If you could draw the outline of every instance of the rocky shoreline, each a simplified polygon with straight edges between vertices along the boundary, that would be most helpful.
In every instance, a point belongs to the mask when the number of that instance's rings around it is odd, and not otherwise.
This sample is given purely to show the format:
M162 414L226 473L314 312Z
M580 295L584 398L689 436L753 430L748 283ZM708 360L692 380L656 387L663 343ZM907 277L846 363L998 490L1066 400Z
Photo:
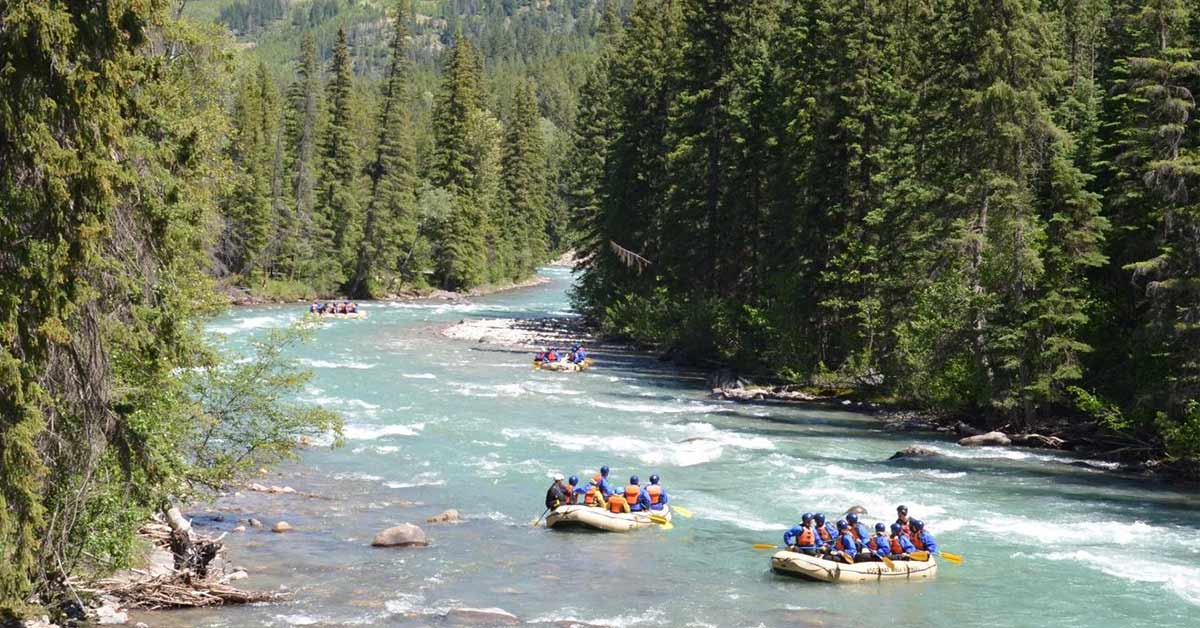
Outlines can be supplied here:
M549 283L550 279L536 275L527 279L510 283L483 285L464 292L455 292L438 289L420 290L407 290L375 300L379 302L412 302L436 300L454 302L458 302L468 298L480 297L498 293L543 285ZM255 306L262 305L308 303L309 299L284 299L267 297L237 286L224 285L219 287L218 291L231 306ZM352 299L343 295L326 295L321 300L343 301Z

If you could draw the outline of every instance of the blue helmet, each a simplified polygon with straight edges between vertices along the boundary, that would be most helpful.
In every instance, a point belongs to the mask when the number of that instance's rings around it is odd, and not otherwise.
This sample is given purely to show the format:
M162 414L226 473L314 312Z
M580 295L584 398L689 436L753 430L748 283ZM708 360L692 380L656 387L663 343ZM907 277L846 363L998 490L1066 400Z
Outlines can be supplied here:
M902 529L902 525L899 523L893 523L891 526L891 530L892 534L897 535L901 533Z
M849 513L845 516L845 520L850 524L853 525L858 523L859 519L858 514L853 512Z
M874 527L875 531L878 532L885 532L886 530L885 524L881 522L877 522Z
M826 521L825 514L818 512L813 515L814 520L820 525L824 525Z
M660 477L656 474L652 474L649 479L650 483L655 485L659 483L660 479Z
M836 523L837 530L841 530L849 528L849 525L845 519L839 519Z
M603 477L607 477L610 471L609 466L607 465L603 465L600 469L600 473Z
M579 484L579 480L578 476L574 475L571 475L568 481L569 483L570 484L574 486Z
M630 484L635 485L639 484L639 479L637 475L632 475L630 478Z
M917 519L912 519L910 522L910 526L912 530L918 531L924 529L924 521Z
M803 522L807 522L814 519L814 514L810 512L803 513L802 520Z

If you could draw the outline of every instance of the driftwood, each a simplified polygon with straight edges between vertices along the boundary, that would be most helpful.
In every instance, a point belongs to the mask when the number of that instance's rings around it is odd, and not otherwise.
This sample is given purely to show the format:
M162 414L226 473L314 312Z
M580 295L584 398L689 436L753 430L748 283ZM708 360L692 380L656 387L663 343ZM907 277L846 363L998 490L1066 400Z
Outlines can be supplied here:
M289 594L281 592L255 592L243 590L218 582L185 581L175 574L145 579L131 580L110 583L106 580L104 591L121 601L125 606L149 610L173 608L216 606L221 605L281 601L289 598Z

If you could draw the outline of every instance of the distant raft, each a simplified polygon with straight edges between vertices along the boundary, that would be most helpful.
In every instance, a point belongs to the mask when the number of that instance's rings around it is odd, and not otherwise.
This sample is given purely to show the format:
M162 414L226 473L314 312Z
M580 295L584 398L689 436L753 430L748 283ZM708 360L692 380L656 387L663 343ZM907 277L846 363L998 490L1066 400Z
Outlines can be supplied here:
M651 518L662 518L658 521L669 523L672 517L669 506L650 512L613 513L603 508L581 505L565 505L554 509L546 518L546 527L551 528L562 528L581 527L610 532L628 532L636 529L656 526L663 524Z
M339 313L325 313L321 314L310 312L306 316L318 319L362 319L367 317L367 313L363 310L358 312L345 314Z
M565 361L550 362L535 360L532 368L550 371L573 372L580 372L589 369L593 364L592 358L585 358L582 363L576 363Z
M858 583L900 580L912 580L932 578L937 574L937 562L931 557L928 561L894 560L895 569L890 568L883 562L865 561L848 564L784 550L776 553L771 558L772 569L775 573L815 581L837 583Z

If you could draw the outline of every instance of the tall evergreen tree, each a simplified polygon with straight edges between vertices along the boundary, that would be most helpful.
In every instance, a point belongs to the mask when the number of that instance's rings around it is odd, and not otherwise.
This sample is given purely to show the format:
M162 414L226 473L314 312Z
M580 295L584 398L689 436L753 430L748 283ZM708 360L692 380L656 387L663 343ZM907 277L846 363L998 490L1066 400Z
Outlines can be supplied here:
M329 227L328 238L318 237L315 255L323 261L325 282L330 286L342 283L357 259L357 248L362 235L363 216L358 194L359 153L356 146L352 62L349 47L344 29L339 29L330 66L332 76L327 85L325 98L328 108L328 121L321 147L322 170L318 182L318 210L322 215L322 222Z
M537 265L545 260L548 253L547 238L548 191L546 173L546 158L536 93L533 83L528 83L517 93L512 116L506 129L503 160L503 180L506 211L502 218L503 230L502 238L512 252L508 270L510 279L517 279L534 271Z
M259 64L254 72L243 77L234 108L234 137L231 147L233 160L239 171L227 209L226 243L222 251L231 270L241 275L246 282L261 282L267 275L271 263L269 247L276 232L276 179L280 105L278 93L264 64Z
M397 4L392 50L392 61L384 88L382 108L379 113L378 138L375 158L367 168L371 183L370 198L366 210L363 237L358 247L356 267L349 283L348 293L363 299L378 295L390 286L400 268L404 251L410 250L417 235L415 153L412 124L409 113L411 72L407 50L408 28L403 6L405 1Z
M303 38L294 81L288 89L286 117L285 167L289 175L289 202L283 206L291 212L281 231L281 271L290 278L299 270L306 278L313 276L313 252L311 244L328 227L322 220L322 215L316 212L314 193L317 176L317 146L321 101L321 71L318 59L315 40L311 32L306 32Z

